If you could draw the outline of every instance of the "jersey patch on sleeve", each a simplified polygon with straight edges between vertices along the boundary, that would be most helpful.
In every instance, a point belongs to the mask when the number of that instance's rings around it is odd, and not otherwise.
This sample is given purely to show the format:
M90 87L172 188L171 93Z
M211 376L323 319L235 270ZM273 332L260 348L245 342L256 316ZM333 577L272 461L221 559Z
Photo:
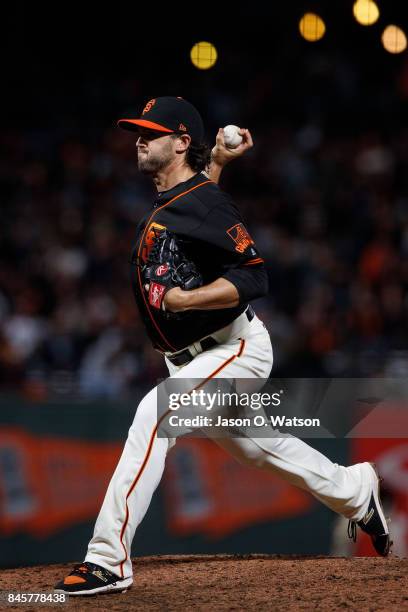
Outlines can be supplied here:
M227 233L234 242L236 246L235 245L235 250L241 254L245 252L251 245L254 245L254 242L246 229L242 223L238 223L227 230ZM257 253L253 248L254 254Z

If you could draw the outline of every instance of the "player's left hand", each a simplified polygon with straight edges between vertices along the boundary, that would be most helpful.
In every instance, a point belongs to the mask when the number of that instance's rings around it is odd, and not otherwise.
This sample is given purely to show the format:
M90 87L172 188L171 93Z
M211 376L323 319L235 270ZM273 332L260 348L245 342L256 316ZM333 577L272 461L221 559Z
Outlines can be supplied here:
M232 160L241 156L253 146L253 140L250 131L245 128L240 128L239 133L243 139L242 143L233 149L226 147L224 139L224 132L222 127L218 131L216 138L216 143L212 150L211 157L211 162L222 167Z

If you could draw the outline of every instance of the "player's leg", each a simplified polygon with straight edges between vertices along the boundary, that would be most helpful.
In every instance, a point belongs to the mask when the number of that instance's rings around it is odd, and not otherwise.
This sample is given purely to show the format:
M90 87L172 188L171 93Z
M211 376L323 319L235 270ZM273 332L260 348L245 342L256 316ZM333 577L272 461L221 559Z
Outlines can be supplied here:
M357 464L346 467L334 463L324 455L301 440L288 435L283 437L261 438L236 438L214 439L217 443L244 464L273 472L292 484L309 492L332 510L350 519L351 534L355 539L355 525L358 524L360 528L371 536L375 550L382 556L387 556L390 550L389 530L380 499L380 481L375 466L367 462Z
M320 452L293 436L279 434L271 429L271 438L219 438L219 429L213 439L242 462L275 472L289 482L310 492L333 510L351 518L361 518L367 504L369 483L367 483L367 464L359 464L349 467L340 466L332 462ZM201 380L215 376L219 378L255 378L254 385L259 375L259 385L263 384L263 379L267 378L272 364L272 354L269 335L260 322L255 319L246 329L241 338L233 337L230 342L199 355L189 364L173 373L172 378L196 378ZM207 431L211 437L212 432L210 427ZM232 353L236 356L230 359ZM242 341L244 346L240 348Z
M142 399L137 409L134 420L129 430L126 443L106 493L105 498L96 522L93 536L89 544L85 560L102 566L121 577L132 576L132 564L130 558L131 545L137 525L139 525L147 510L153 494L161 479L164 470L165 460L170 441L166 438L157 438L156 433L157 428L156 387Z
M346 467L334 463L321 453L298 438L274 432L272 436L267 438L224 438L214 437L215 442L222 446L244 463L260 467L278 474L287 481L309 492L334 511L350 519L373 537L374 546L379 554L388 554L389 548L388 528L379 497L379 481L378 476L370 463L361 463ZM232 378L242 378L258 376L265 378L269 376L268 365L273 365L268 333L255 320L242 335L245 345L239 350L235 339L229 344L201 354L192 362L177 372L174 376L196 377L209 376ZM220 358L224 359L224 366L214 370L214 356L219 351ZM228 362L227 353L233 347L240 355ZM369 516L370 524L365 523ZM207 431L211 436L211 428Z
M115 590L123 590L132 583L132 565L130 557L131 545L136 528L144 517L154 492L161 478L164 468L166 454L175 441L156 436L157 427L156 388L153 388L140 402L123 451L111 480L95 525L93 536L89 544L84 564L77 566L74 571L55 587L57 591L70 593L71 595L94 593Z
M265 438L230 438L214 439L218 444L237 458L241 463L273 472L292 484L309 492L332 510L349 518L360 520L364 514L367 503L371 480L367 478L368 473L367 464L363 463L345 467L334 463L324 455L298 438L276 432L277 437Z

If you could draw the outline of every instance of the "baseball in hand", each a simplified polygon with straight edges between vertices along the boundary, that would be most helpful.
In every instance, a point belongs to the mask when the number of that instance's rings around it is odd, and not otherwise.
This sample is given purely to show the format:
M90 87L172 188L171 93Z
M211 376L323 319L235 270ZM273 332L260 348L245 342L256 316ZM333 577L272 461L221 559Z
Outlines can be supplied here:
M239 132L240 128L234 125L228 125L223 128L224 138L225 144L227 148L233 149L237 147L242 143L243 139Z

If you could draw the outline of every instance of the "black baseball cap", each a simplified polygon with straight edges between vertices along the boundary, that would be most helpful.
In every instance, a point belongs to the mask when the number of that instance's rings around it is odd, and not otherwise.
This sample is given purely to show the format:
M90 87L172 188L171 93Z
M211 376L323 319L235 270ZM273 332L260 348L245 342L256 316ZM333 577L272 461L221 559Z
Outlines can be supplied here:
M136 118L120 119L118 122L118 126L126 130L137 131L140 127L166 133L185 133L190 135L193 142L200 143L204 137L204 127L202 119L196 108L186 100L180 97L163 96L150 100L145 106L140 117Z

